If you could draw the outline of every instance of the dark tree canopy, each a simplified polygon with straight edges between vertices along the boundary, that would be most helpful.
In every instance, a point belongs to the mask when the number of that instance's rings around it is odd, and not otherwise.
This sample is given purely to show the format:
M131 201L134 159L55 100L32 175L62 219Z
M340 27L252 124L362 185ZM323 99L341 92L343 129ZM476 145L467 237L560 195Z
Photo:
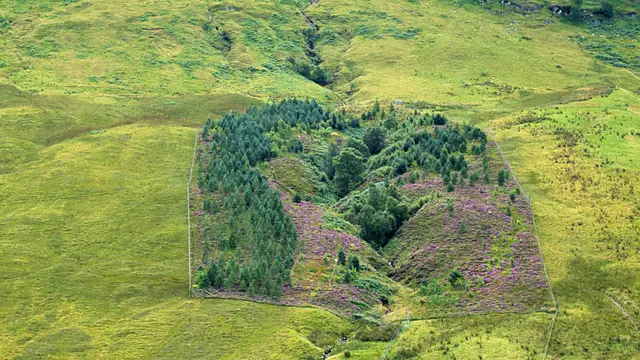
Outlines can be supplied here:
M363 138L363 141L367 146L371 154L375 155L379 153L384 147L385 141L385 137L383 132L380 128L376 127L371 127L367 129Z
M365 168L364 160L358 151L352 148L344 148L337 157L333 159L333 164L335 168L335 174L334 181L337 191L340 196L344 196L363 181L362 174Z

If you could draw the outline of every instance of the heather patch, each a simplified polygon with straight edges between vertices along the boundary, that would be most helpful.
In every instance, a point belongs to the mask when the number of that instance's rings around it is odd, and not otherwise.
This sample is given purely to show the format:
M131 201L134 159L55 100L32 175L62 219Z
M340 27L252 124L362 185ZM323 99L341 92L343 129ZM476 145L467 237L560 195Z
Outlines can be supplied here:
M519 195L514 181L506 179L503 187L481 183L459 187L449 193L439 178L428 178L420 182L402 186L400 191L410 199L419 199L427 196L430 200L401 228L396 237L385 250L395 268L389 275L394 279L419 289L417 313L427 315L443 311L451 313L472 312L508 312L535 311L549 305L550 300L547 283L544 276L542 261L533 231L532 214L525 198ZM501 169L501 163L492 157L489 169Z

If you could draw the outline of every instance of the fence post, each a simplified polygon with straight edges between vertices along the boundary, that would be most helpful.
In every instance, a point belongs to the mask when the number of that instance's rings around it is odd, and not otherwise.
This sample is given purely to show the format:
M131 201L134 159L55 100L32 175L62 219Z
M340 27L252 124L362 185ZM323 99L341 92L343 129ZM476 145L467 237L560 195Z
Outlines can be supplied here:
M381 360L385 360L388 354L391 349L393 344L397 339L401 333L409 327L411 318L410 315L410 311L409 311L406 319L402 321L401 325L396 332L385 348L385 349L381 358Z
M190 200L191 186L196 154L198 135L198 128L196 128L196 132L194 141L194 145L192 161L188 183L187 188L187 209L188 231L188 250L189 290L189 297L193 296L192 295L193 284L192 275L192 263L191 240L191 224L190 215L191 211Z
M490 136L496 145L496 147L503 160L506 164L511 175L515 181L524 197L526 198L532 218L532 223L543 267L544 274L549 287L550 294L554 302L555 311L554 316L550 325L549 332L542 357L542 360L546 359L547 354L555 324L559 314L559 304L556 296L553 291L551 282L547 271L546 264L540 243L539 236L530 196L519 181L506 157L503 152L496 138L491 129L487 127L486 131Z

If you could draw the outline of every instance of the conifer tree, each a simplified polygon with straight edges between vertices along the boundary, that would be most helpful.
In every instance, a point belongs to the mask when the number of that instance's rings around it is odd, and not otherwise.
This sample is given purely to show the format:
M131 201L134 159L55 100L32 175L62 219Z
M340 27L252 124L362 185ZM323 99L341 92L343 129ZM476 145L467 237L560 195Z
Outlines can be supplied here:
M505 177L503 169L500 169L498 173L498 184L499 186L503 186L505 182Z
M278 276L275 281L273 291L272 293L273 297L277 298L277 299L281 297L282 295L282 287L283 283L281 278Z
M351 267L357 271L360 271L360 262L358 257L354 255L350 257L350 261Z
M340 249L338 253L338 264L341 265L345 265L346 261L346 256L343 250L344 249Z

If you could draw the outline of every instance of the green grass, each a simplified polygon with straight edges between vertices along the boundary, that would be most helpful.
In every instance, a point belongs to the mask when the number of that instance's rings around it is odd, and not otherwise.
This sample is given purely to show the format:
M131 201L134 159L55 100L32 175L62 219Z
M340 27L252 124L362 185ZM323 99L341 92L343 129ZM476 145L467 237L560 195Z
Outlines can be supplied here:
M608 96L570 104L551 109L524 113L496 122L499 140L531 196L540 234L540 239L552 283L560 304L560 314L551 345L551 354L562 357L577 357L601 354L610 358L627 358L637 355L640 343L637 331L605 294L611 294L617 301L626 303L632 316L638 319L638 313L633 311L639 302L638 243L632 240L638 238L637 191L632 187L640 174L636 163L640 154L636 145L638 137L626 134L640 127L640 120L634 95L622 90Z
M440 0L406 1L322 0L304 11L321 26L317 49L324 60L321 66L333 74L335 84L325 89L290 71L286 58L305 60L303 29L309 26L298 11L306 1L70 1L64 0L24 1L0 0L0 266L3 270L0 280L0 358L149 358L294 359L323 352L308 339L313 330L330 328L338 333L350 329L349 322L317 309L281 307L228 300L191 300L187 298L185 189L195 130L207 117L274 98L293 96L314 97L327 104L341 98L354 107L376 100L403 99L408 107L440 109L455 119L493 127L514 169L532 196L543 251L561 309L547 358L637 358L640 351L639 333L604 294L617 299L638 320L640 285L637 250L638 227L637 188L640 138L629 130L640 131L639 82L633 56L637 52L633 20L618 20L609 28L580 27L550 15L546 8L526 16L497 3L490 8L506 14L500 17L476 5ZM543 351L549 314L533 314L416 321L394 346L391 357L402 358L399 351L417 349L416 358L437 359L453 354L458 358L525 358ZM350 341L342 350L350 350L353 358L378 359L387 343ZM634 10L632 2L613 1L622 12ZM226 49L217 31L230 33L232 46ZM402 303L388 320L403 318ZM586 1L585 8L598 7L598 1ZM309 183L294 184L307 192ZM206 12L212 6L213 25ZM535 119L521 124L517 117Z
M356 89L354 100L390 100L421 101L433 104L479 105L501 99L516 97L526 91L544 93L602 83L619 83L635 77L637 88L637 78L627 70L606 66L586 54L579 45L572 43L568 37L580 32L575 27L561 22L545 25L543 21L551 17L546 12L528 16L511 13L508 20L474 7L455 7L449 2L439 1L408 2L383 0L343 2L335 0L324 0L311 7L310 15L324 25L323 30L341 34L350 34L335 44L320 45L319 50L327 59L328 67L336 66L340 68L338 90L348 92L351 79ZM385 34L385 29L409 28L419 29L415 35L406 40ZM357 29L371 29L365 32Z
M539 359L544 350L546 339L544 335L549 323L549 315L543 314L533 314L529 315L494 315L447 319L412 321L410 327L402 333L389 355L389 359L488 359L492 360L505 359Z
M189 300L187 287L186 198L184 192L192 148L194 129L174 126L129 125L83 136L48 147L39 153L39 158L20 170L0 176L2 198L1 265L4 270L0 285L0 300L4 305L0 314L2 319L0 352L3 358L42 358L96 358L101 356L124 358L194 358L209 357L234 359L243 358L297 358L307 353L320 351L306 337L312 329L321 325L330 328L341 329L349 324L328 313L313 309L268 306L246 302Z

